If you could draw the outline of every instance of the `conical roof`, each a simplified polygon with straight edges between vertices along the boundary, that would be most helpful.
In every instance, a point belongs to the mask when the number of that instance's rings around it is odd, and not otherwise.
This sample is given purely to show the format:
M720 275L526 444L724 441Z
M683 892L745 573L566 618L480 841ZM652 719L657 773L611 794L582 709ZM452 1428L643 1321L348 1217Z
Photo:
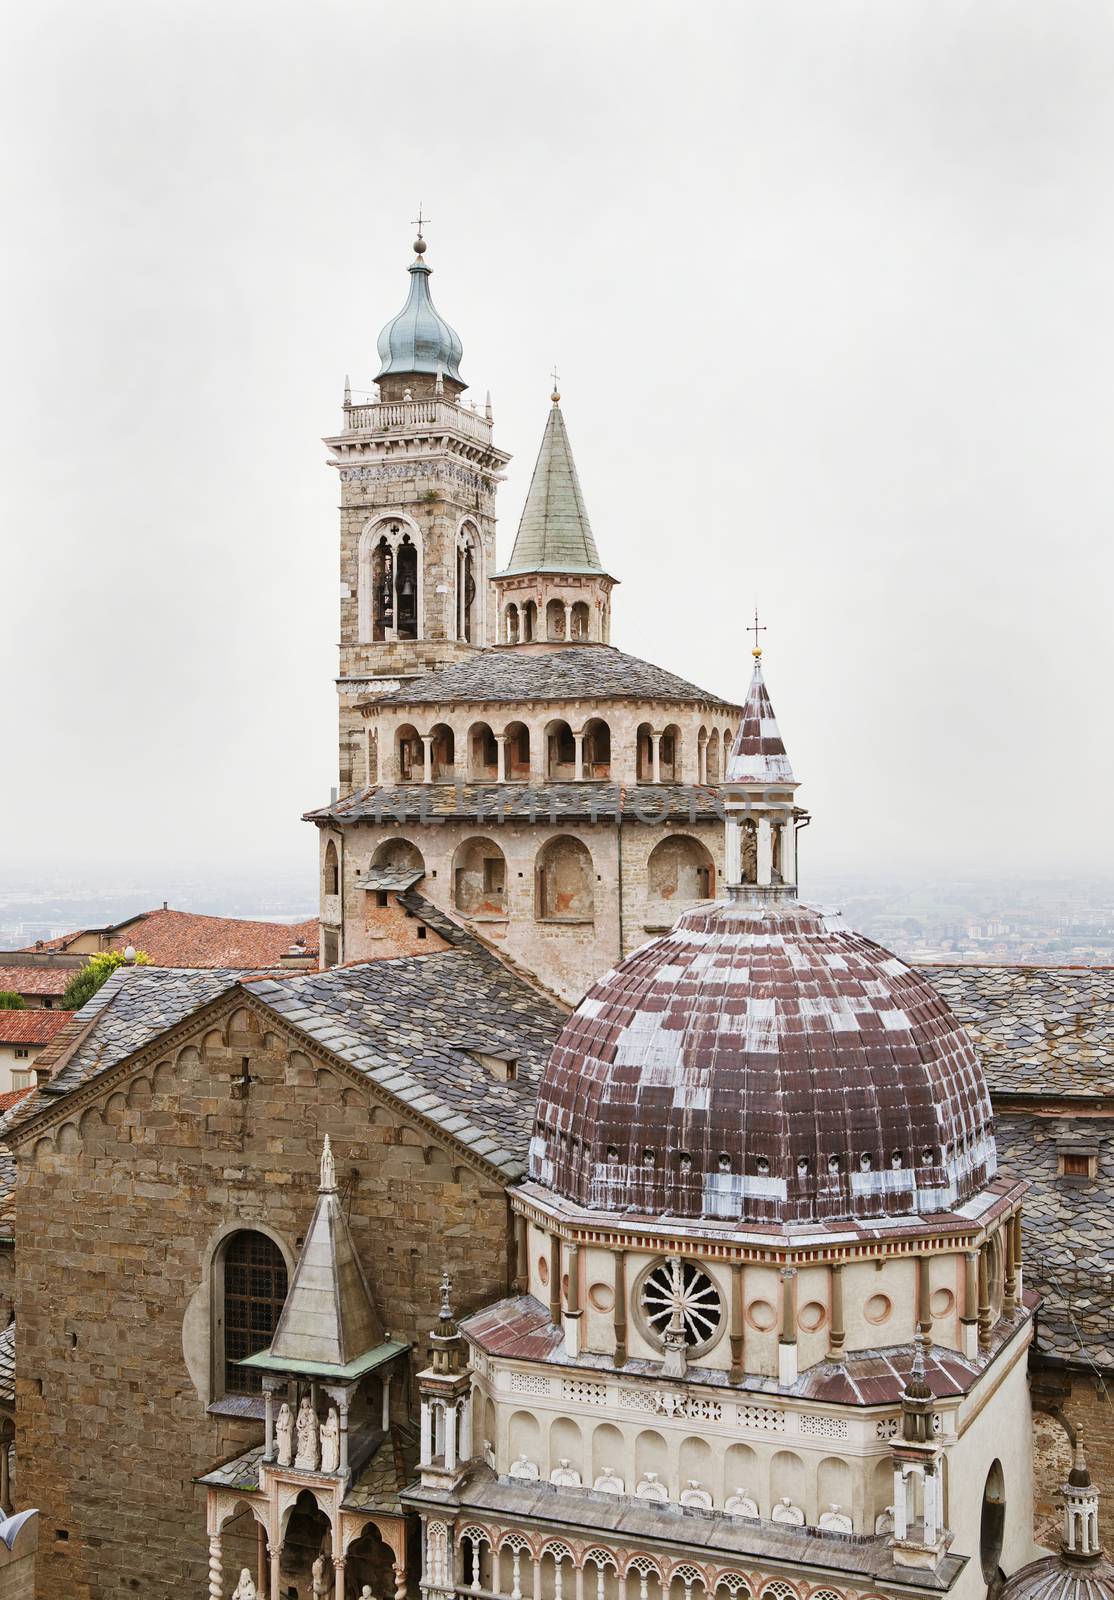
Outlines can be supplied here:
M505 570L506 574L537 571L604 574L589 521L560 404L554 399L549 415L509 564Z
M384 1333L339 1200L329 1140L327 1135L321 1163L321 1183L317 1203L291 1282L267 1360L272 1365L288 1360L342 1368L384 1342Z
M726 782L795 783L792 770L761 670L761 653L756 650L753 674L740 725L726 764Z
M377 379L392 375L438 374L465 386L459 370L463 347L459 336L440 315L432 302L428 282L432 269L424 262L425 241L419 238L414 245L418 256L408 269L411 276L410 292L405 306L382 330L377 341L381 365Z

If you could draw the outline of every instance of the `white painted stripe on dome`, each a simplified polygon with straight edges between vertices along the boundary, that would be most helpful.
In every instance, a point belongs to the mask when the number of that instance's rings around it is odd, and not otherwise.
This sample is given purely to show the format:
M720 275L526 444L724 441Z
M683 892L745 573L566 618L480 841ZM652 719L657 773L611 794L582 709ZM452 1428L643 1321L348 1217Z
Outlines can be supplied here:
M764 716L760 718L760 736L763 738L780 738L780 731L776 718L772 716L768 717Z
M891 957L881 964L879 970L891 977L903 976L909 972L908 966L896 957Z
M604 1008L604 1001L590 995L581 1000L576 1010L576 1014L593 1019L599 1016Z
M674 1089L672 1104L674 1108L707 1111L710 1107L710 1086L706 1083L702 1085L679 1083Z
M779 1035L777 1003L774 999L749 997L747 1001L745 1048L754 1053L776 1050Z
M912 1025L906 1012L902 1009L881 1010L877 1013L885 1029L890 1032L911 1031Z
M830 969L844 971L848 970L848 963L842 954L834 953L824 953L823 959L825 963Z

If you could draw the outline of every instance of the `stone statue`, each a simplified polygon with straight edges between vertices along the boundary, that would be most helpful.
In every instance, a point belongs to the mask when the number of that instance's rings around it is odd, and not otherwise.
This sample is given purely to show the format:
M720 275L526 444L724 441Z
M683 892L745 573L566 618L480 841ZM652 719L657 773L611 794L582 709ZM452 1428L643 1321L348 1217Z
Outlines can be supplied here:
M248 1568L242 1568L237 1586L231 1597L231 1600L258 1600L257 1590Z
M314 1561L312 1567L312 1592L313 1600L327 1600L328 1590L328 1581L326 1575L326 1565L325 1558L322 1553Z
M308 1394L302 1397L296 1421L297 1441L297 1451L294 1462L295 1467L317 1470L319 1463L319 1424Z
M336 1406L329 1406L326 1420L320 1431L320 1440L321 1454L320 1467L322 1472L333 1473L339 1469L339 1418Z
M320 1192L330 1192L336 1189L335 1161L332 1154L330 1136L325 1134L320 1163Z
M376 1600L369 1585L365 1584L362 1587L359 1600Z
M278 1414L275 1431L277 1443L277 1462L279 1466L288 1467L293 1464L293 1445L294 1423L293 1413L288 1403L283 1401Z
M743 823L741 843L742 857L742 877L744 883L756 884L758 879L757 862L757 830L752 820Z

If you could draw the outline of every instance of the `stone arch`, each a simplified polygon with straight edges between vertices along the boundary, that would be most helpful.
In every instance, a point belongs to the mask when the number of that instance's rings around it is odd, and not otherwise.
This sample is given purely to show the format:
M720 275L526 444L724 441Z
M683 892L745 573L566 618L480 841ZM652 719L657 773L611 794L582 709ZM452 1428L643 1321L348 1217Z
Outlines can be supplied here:
M424 585L423 537L417 523L401 512L377 517L365 527L358 542L358 625L360 642L369 643L395 639L416 640L423 637Z
M499 845L489 837L473 836L459 843L452 861L453 904L457 911L471 918L501 918L506 915L507 895L507 874L505 857Z
M455 737L452 727L443 721L433 725L429 732L431 777L432 782L453 782L455 774Z
M571 639L583 642L590 640L590 610L586 601L578 601L573 604L571 612Z
M721 781L722 771L721 761L722 747L719 732L714 726L708 733L707 738L705 759L706 763L706 783L715 785Z
M697 902L714 898L716 890L715 866L711 854L703 843L692 835L672 834L658 842L651 852L647 866L647 898L650 903L667 906L674 915Z
M495 782L498 774L498 749L493 729L487 721L477 720L470 726L467 736L467 779L473 782Z
M245 1234L260 1236L273 1246L281 1258L285 1271L285 1281L288 1285L294 1269L295 1259L284 1238L264 1222L253 1219L249 1222L237 1219L224 1225L213 1234L207 1247L203 1267L203 1281L208 1287L207 1307L210 1356L209 1398L217 1398L229 1391L226 1385L229 1352L226 1342L226 1264L230 1248L238 1237ZM259 1387L254 1380L238 1373L236 1381L249 1387L234 1392L252 1392Z
M724 1454L723 1503L735 1496L752 1499L761 1506L763 1499L763 1486L758 1457L752 1447L740 1442L732 1442Z
M715 1499L717 1473L711 1448L706 1439L694 1435L682 1439L679 1455L680 1492L693 1486L711 1493Z
M425 874L426 868L421 851L413 841L403 836L393 836L379 842L372 855L370 865L402 872L417 871Z
M600 717L593 717L586 721L583 732L583 776L587 779L608 780L611 775L611 730L606 720Z
M546 640L553 642L565 640L565 604L557 598L551 598L547 603L545 612L546 630Z
M529 726L521 720L514 720L506 725L504 732L505 738L505 778L510 781L528 781L531 773L531 736Z
M680 1562L673 1566L668 1585L663 1587L663 1600L693 1600L693 1596L707 1594L707 1580L703 1569L690 1562Z
M681 782L683 770L683 736L681 726L675 722L670 722L662 731L659 754L661 782Z
M828 1456L820 1461L817 1471L817 1502L816 1517L809 1520L818 1522L820 1517L831 1512L835 1506L843 1516L851 1517L853 1505L853 1476L850 1464L841 1457Z
M535 862L535 916L537 921L558 922L589 922L594 920L595 876L591 854L583 841L572 835L558 835L545 843L538 852Z
M638 725L635 736L636 746L636 782L646 784L653 781L653 730L651 722L643 722Z
M524 1409L519 1409L512 1413L508 1423L508 1458L511 1463L523 1456L541 1470L542 1462L542 1444L540 1424L534 1414Z
M495 1558L493 1537L489 1529L475 1523L471 1523L460 1530L457 1541L462 1557L462 1578L465 1587L490 1592L494 1578L493 1566Z
M346 1557L345 1580L348 1593L359 1593L366 1584L374 1595L392 1595L395 1585L395 1554L376 1522L367 1522L357 1535L348 1539L344 1553Z
M612 1551L600 1546L592 1546L584 1552L581 1563L584 1574L585 1600L616 1600L619 1592L619 1580L618 1559Z
M250 1514L254 1521L266 1529L265 1507L254 1504L245 1498L240 1498L222 1503L218 1501L214 1514L215 1531L222 1532L229 1521L246 1513Z
M323 892L327 895L338 895L340 886L339 879L339 859L335 841L330 837L326 845L323 861Z
M771 1516L781 1501L788 1499L793 1506L804 1509L806 1489L806 1475L803 1461L794 1451L780 1450L773 1455L770 1464L770 1494Z
M119 1091L110 1095L105 1103L104 1112L104 1120L115 1127L122 1122L127 1108L127 1102L125 1094Z
M486 592L484 576L483 548L478 526L472 518L466 517L459 523L456 534L455 589L455 637L463 642L481 645L486 644L483 597Z
M610 1422L601 1422L592 1430L591 1447L591 1481L593 1485L600 1476L616 1475L625 1480L625 1467L626 1447L623 1435L618 1426Z
M635 1474L636 1484L645 1478L650 1471L656 1474L658 1480L668 1489L669 1483L669 1457L666 1442L661 1433L653 1429L640 1429L635 1438Z
M503 634L504 642L508 644L517 644L520 640L521 622L518 604L509 600L504 607L504 619Z
M32 1159L36 1167L40 1168L46 1165L55 1152L55 1146L54 1139L48 1135L37 1140L33 1148Z
M528 600L522 608L522 642L532 642L536 640L538 635L538 614L537 605L534 600Z
M888 1454L879 1458L875 1464L871 1480L871 1514L870 1531L874 1531L879 1518L887 1514L892 1518L893 1485L894 1479L892 1458Z
M201 1062L200 1052L194 1044L188 1044L179 1050L175 1058L175 1069L178 1076L184 1078L193 1078L197 1076L200 1070Z
M566 720L557 718L550 721L545 728L546 750L546 777L551 781L571 781L577 776L576 745L570 724Z
M411 722L405 722L395 729L394 744L395 776L398 783L409 783L421 781L424 770L424 752L422 742L417 729Z
M153 1071L151 1080L153 1092L158 1096L167 1096L174 1093L176 1085L176 1074L174 1066L168 1061L158 1062Z
M152 1094L150 1081L144 1077L140 1076L132 1080L127 1091L127 1103L130 1108L141 1109L151 1106Z
M583 1438L579 1423L574 1418L559 1416L551 1420L548 1436L548 1461L547 1472L551 1472L558 1467L563 1459L567 1459L573 1471L579 1473L583 1481L584 1474L584 1461Z
M83 1142L77 1126L74 1122L66 1122L59 1129L57 1135L57 1148L60 1153L66 1155L77 1154L81 1152L83 1147Z

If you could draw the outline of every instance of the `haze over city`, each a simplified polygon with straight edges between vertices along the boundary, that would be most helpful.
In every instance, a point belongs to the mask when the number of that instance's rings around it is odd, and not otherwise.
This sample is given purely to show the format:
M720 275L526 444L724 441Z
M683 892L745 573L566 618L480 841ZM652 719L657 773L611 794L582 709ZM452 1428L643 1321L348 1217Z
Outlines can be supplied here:
M492 392L499 440L515 454L500 496L500 555L509 552L556 369L599 549L619 579L614 643L737 699L747 688L751 613L761 610L768 681L813 822L804 859L814 880L867 870L917 879L968 872L1087 880L1111 861L1093 821L1110 814L1114 775L1099 691L1110 678L1111 213L1105 155L1114 143L1114 43L1105 6L1008 3L534 6L485 4L482 31L467 8L428 4L418 52L408 12L321 5L35 6L7 17L0 116L13 160L0 180L9 225L1 303L8 371L0 431L7 525L5 671L27 708L3 793L3 868L13 884L46 865L87 885L233 875L240 881L305 880L305 907L314 908L315 832L299 814L327 800L335 775L336 487L320 437L338 427L343 381L370 390L379 324L403 299L417 207L425 208L434 301L461 333L471 397Z

